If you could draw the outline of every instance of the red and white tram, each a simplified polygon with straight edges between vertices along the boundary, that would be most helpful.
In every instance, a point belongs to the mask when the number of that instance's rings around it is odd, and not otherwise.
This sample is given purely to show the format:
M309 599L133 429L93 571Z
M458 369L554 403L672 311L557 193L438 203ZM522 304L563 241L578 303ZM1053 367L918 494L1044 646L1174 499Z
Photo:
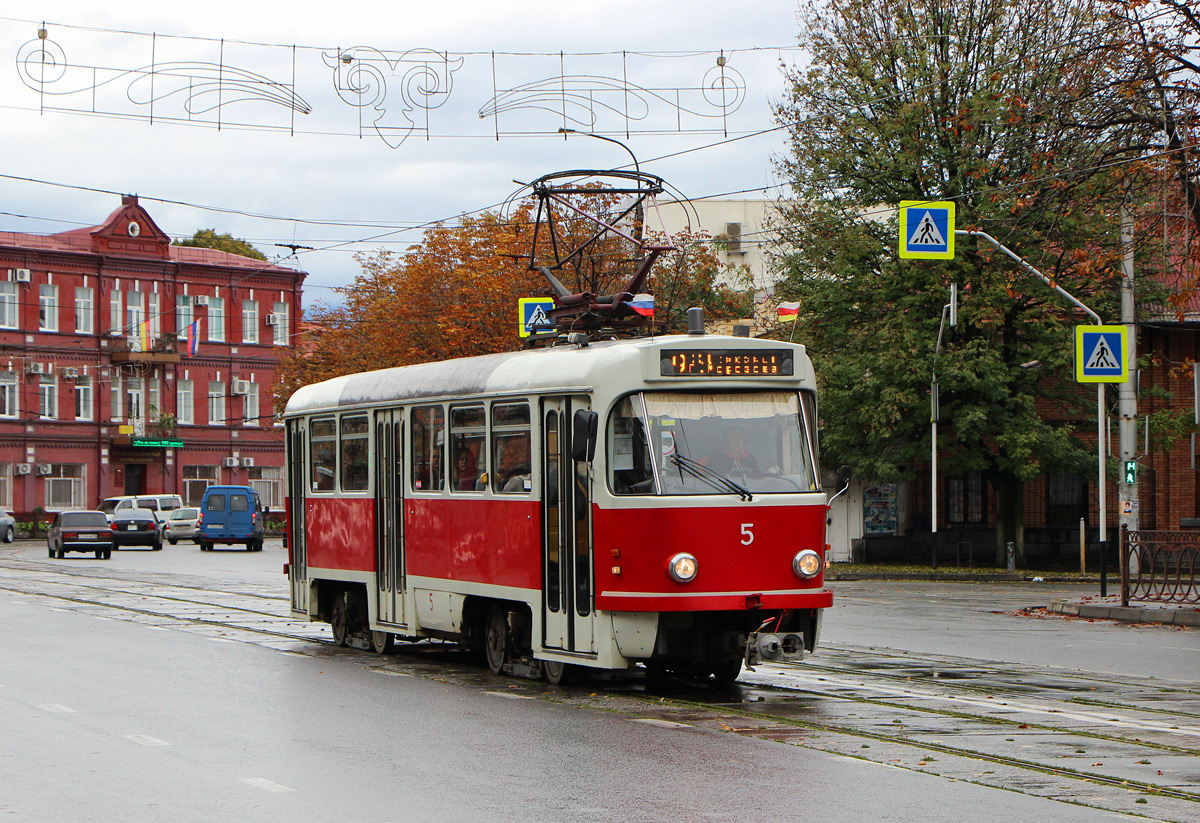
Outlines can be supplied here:
M336 641L387 650L395 636L452 639L484 651L492 671L539 669L552 682L558 682L569 664L617 671L637 664L729 680L759 659L798 659L817 645L822 612L833 598L823 586L827 500L820 486L817 456L815 378L803 345L736 337L680 335L551 347L388 369L342 377L299 389L287 404L289 571L294 614L331 623Z

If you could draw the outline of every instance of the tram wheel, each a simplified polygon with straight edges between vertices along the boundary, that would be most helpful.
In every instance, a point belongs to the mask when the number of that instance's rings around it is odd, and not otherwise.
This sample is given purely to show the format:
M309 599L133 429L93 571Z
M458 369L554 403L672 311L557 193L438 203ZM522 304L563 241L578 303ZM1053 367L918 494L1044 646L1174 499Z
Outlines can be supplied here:
M730 683L735 682L740 674L743 662L741 658L735 658L717 663L713 666L712 671L715 680L719 683Z
M563 662L543 660L541 663L542 674L544 678L549 684L557 686L565 684L569 679L569 673L570 665Z
M492 605L487 618L485 633L485 651L487 663L491 672L495 674L501 674L506 661L509 642L509 626L507 612L497 605Z
M371 649L378 654L386 654L392 651L394 640L394 636L391 632L383 631L377 631L371 630L370 635Z
M334 643L338 646L346 646L349 632L349 613L348 592L342 591L337 594L333 603L330 619Z

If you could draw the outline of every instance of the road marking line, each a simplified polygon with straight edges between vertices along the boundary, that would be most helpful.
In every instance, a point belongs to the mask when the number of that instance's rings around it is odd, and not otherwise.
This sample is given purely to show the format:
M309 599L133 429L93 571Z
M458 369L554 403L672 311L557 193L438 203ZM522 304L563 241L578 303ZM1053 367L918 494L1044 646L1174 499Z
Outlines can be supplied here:
M46 704L42 705L38 705L37 708L53 713L76 713L76 710L70 708L59 704Z
M495 692L485 692L485 695L513 699L533 699L532 696L520 694Z
M132 742L145 746L166 746L171 744L148 735L136 734L123 735L123 738Z
M288 793L295 792L295 789L279 784L264 778L244 778L240 781L272 793Z

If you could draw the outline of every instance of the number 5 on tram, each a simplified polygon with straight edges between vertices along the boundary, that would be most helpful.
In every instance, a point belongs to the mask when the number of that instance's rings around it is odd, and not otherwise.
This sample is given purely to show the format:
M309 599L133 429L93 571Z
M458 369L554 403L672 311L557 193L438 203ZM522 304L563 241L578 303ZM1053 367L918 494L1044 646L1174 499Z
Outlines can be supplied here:
M744 338L687 335L568 345L424 364L346 376L298 389L287 405L289 575L294 614L331 623L335 642L386 651L395 637L448 639L482 651L492 671L537 672L558 683L570 666L622 671L637 665L732 681L745 663L800 659L817 645L822 612L833 599L823 585L827 499L818 479L815 376L803 345Z

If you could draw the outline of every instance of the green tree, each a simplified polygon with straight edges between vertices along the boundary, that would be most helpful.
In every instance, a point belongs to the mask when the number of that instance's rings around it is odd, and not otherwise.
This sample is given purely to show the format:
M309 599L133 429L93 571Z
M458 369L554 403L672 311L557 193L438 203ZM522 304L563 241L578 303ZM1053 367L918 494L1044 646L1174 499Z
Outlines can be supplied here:
M234 238L229 233L217 234L216 229L198 229L190 239L174 240L172 245L210 248L243 256L267 262L267 256L245 240Z
M960 242L954 262L899 260L894 206L903 200L954 200L959 228L977 228L1000 240L1104 317L1112 317L1116 222L1111 208L1120 196L1118 176L1103 162L1110 154L1109 136L1083 126L1116 71L1113 50L1091 48L1106 35L1107 19L1093 0L1048 4L1033 0L916 0L902 5L882 0L836 0L802 6L800 44L813 58L807 68L789 70L787 95L776 107L777 120L789 130L789 152L778 163L794 192L783 211L786 278L779 293L802 304L796 337L810 345L821 381L824 448L834 461L852 464L859 476L886 481L912 477L911 467L930 453L930 381L935 365L941 388L940 449L946 476L981 470L993 487L998 551L1010 539L1023 548L1023 484L1041 473L1088 472L1090 448L1074 437L1074 425L1045 419L1046 408L1079 408L1078 423L1088 420L1088 393L1071 387L1071 327L1087 318L985 243ZM941 316L951 282L960 285L959 327L946 336L935 364L934 355Z

